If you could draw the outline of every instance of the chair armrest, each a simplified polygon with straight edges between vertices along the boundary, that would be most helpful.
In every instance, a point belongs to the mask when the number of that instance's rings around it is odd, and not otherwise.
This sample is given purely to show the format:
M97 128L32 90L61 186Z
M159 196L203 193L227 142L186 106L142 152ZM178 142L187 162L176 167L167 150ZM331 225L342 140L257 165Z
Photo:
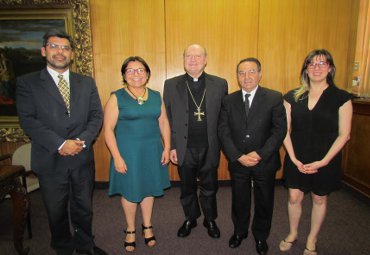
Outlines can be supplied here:
M10 177L20 176L24 174L25 170L23 166L3 165L5 166L0 166L0 181L2 181Z
M5 155L0 155L0 161L6 160L7 159L11 159L12 155L13 154L3 154Z

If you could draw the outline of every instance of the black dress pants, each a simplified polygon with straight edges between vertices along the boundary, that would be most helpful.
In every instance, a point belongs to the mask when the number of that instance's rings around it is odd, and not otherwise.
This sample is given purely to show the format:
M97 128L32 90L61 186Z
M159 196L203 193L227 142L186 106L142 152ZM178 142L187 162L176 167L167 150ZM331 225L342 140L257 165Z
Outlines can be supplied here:
M266 240L270 233L274 202L275 175L276 171L269 169L265 169L257 166L252 168L242 166L238 163L234 163L230 165L230 169L232 189L232 218L234 226L234 234L247 236L250 222L251 208L251 193L253 188L254 208L254 214L252 226L252 231L253 235L256 240Z
M50 173L38 175L43 199L48 214L49 226L51 233L51 245L58 255L67 255L72 254L75 248L88 250L93 248L94 244L92 232L92 199L93 181L94 173L93 168L87 168L83 169L66 169L65 172L50 171ZM73 228L73 235L71 234L69 217L71 220L71 224ZM70 215L67 213L69 208Z
M187 220L194 220L201 216L200 205L206 220L215 220L217 217L217 209L216 194L218 189L217 170L218 162L210 162L207 151L209 149L201 147L203 148L187 148L183 164L177 168L178 170L181 182L181 203ZM199 202L198 199L198 193L197 191L199 185Z

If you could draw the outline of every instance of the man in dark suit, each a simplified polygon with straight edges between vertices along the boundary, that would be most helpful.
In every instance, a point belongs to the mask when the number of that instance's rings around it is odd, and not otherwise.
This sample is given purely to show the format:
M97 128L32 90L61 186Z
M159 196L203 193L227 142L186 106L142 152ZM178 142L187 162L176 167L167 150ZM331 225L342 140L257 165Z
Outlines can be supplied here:
M181 181L181 202L185 216L185 221L176 234L180 237L186 237L197 224L197 219L201 214L200 205L204 215L203 225L208 229L208 234L214 238L220 238L220 232L216 224L217 212L216 194L218 187L217 172L220 154L220 146L217 134L217 126L222 100L227 93L227 80L212 75L206 74L204 70L207 63L207 54L205 48L197 44L193 44L186 48L183 55L185 74L166 80L164 86L164 101L171 127L171 147L170 158L173 163L178 165L178 170ZM198 184L200 188L199 201L197 191Z
M93 78L70 72L69 67L74 55L73 49L74 45L71 37L65 33L57 30L51 30L45 34L41 53L46 59L47 67L40 71L24 75L17 79L16 102L21 126L31 139L32 143L31 161L32 169L38 176L44 203L46 206L51 234L51 245L58 255L62 254L71 255L76 248L77 253L86 254L107 254L94 245L92 230L92 194L94 178L94 166L93 143L101 127L102 121L101 101ZM73 230L73 236L70 232L70 217ZM70 216L68 213L69 206Z
M229 168L231 176L232 192L232 218L234 225L234 233L229 242L231 248L239 247L243 238L247 238L250 218L251 196L251 189L253 185L255 207L252 228L252 232L256 241L256 249L259 254L266 254L268 250L266 241L270 231L273 208L275 173L281 165L280 161L279 150L287 131L287 122L281 93L262 87L258 85L261 78L261 64L256 58L248 58L240 61L237 67L237 77L241 89L225 97L220 115L219 126L219 136L225 153L229 161Z

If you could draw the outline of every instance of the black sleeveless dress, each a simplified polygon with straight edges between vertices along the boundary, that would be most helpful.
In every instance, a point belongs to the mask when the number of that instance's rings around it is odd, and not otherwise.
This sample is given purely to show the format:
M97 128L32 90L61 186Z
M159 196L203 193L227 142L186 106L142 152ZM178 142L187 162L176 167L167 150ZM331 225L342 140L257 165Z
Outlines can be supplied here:
M352 98L352 95L345 91L333 86L329 86L322 94L317 103L312 110L308 110L308 98L307 94L302 95L300 99L296 103L293 97L294 90L287 93L284 98L291 106L291 138L295 154L298 160L305 164L320 160L324 157L338 136L338 122L339 108L345 103ZM324 196L341 187L341 152L339 152L331 161L327 166L319 169L318 173L314 174L304 174L300 172L290 159L289 155L286 154L284 165L283 177L286 187L299 189L304 192L312 192L317 195Z

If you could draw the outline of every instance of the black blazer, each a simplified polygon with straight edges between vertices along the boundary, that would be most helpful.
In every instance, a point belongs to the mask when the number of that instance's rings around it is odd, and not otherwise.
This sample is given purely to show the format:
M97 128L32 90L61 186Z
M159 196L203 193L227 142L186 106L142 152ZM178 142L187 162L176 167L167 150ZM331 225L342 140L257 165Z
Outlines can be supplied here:
M176 148L178 160L178 164L182 165L184 158L187 145L189 111L188 100L188 92L185 81L187 76L185 74L166 80L165 80L163 97L171 128L171 150ZM219 114L221 107L223 97L227 94L228 89L226 80L222 78L205 73L206 97L207 127L209 154L211 161L214 162L214 166L218 165L220 154L220 146L217 134L217 129Z
M17 109L21 127L32 140L31 165L33 171L39 174L48 173L52 173L49 171L63 171L66 167L76 168L93 167L93 153L92 144L98 133L101 127L103 117L101 104L95 82L91 77L84 76L76 73L70 72L70 118L68 115L67 109L62 97L56 85L51 76L46 69L40 71L28 74L22 76L17 79L16 97ZM77 156L59 156L58 149L66 139L76 139L85 140L86 147Z
M252 102L247 119L241 90L235 92L225 97L220 115L219 126L219 135L222 145L224 151L231 164L240 164L237 160L239 157L252 151L256 151L262 159L259 166L276 170L281 166L279 153L279 149L286 135L287 127L286 113L283 104L282 93L259 86Z

